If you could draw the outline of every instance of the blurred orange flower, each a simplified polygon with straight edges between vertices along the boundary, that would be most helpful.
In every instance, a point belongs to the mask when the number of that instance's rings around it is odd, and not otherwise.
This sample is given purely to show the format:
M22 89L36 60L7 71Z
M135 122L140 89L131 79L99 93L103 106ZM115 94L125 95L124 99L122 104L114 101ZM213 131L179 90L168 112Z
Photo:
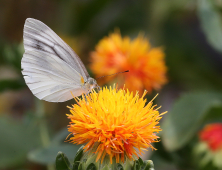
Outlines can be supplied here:
M95 51L91 53L92 63L90 67L94 74L99 77L101 76L108 75L127 70L131 71L122 75L118 74L116 82L121 86L126 85L127 88L132 91L139 91L141 92L145 89L151 92L153 89L158 90L163 85L167 82L166 75L166 69L164 58L165 56L161 48L151 48L151 47L147 39L140 35L136 39L132 40L128 37L122 38L120 32L116 32L102 39L98 44ZM115 77L112 76L101 79L102 83L109 81Z
M200 131L199 136L200 140L207 143L209 148L213 151L215 151L221 149L222 149L222 123L213 123L215 124L210 124L205 126L201 132Z

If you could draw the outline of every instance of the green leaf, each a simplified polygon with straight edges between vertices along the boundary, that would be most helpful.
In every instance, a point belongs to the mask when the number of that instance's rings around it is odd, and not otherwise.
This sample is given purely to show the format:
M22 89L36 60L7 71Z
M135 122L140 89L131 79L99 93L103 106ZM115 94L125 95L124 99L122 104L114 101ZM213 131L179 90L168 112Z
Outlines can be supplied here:
M217 122L222 122L222 113L221 115L222 111L222 106L218 106L220 105L213 107L212 107L207 114L205 118L206 123L211 123L216 121Z
M73 166L73 170L77 170L79 167L80 162L78 161L79 162L74 162Z
M68 159L65 154L59 151L56 158L56 169L59 170L71 170L72 168Z
M213 47L220 52L222 52L222 19L219 12L214 6L214 1L210 0L198 0L198 14L201 24L203 30L206 36L208 41L212 46Z
M122 165L118 163L116 164L117 170L124 170Z
M83 149L84 145L82 145L78 150L76 155L74 159L74 162L79 161L80 161L81 158L83 153Z
M140 170L140 164L138 160L136 160L134 161L133 170Z
M221 107L222 101L222 94L220 93L209 92L207 93L192 93L183 95L174 105L171 111L167 114L162 126L163 132L162 140L167 150L172 151L174 151L180 148L186 144L197 132L197 131L205 120L206 117L209 116L208 114L211 109L215 107Z
M80 160L83 154L83 149L84 145L82 145L78 150L74 159L73 170L74 170L78 169L80 162Z
M96 170L96 165L95 167L94 163L93 163L89 164L89 166L85 169L88 170Z
M18 122L19 121L15 121L8 118L1 117L0 122L0 134L1 138L0 143L0 169L3 168L8 168L12 167L17 166L25 162L26 160L27 153L33 148L40 146L41 144L38 127L34 126L28 126Z
M145 161L144 162L144 166L143 170L154 170L154 165L152 160L147 160Z
M28 159L34 162L46 165L47 164L54 163L55 158L58 152L59 151L60 151L66 154L69 159L69 160L73 160L76 153L79 147L79 146L72 144L62 144L64 145L54 146L53 145L46 148L41 148L31 151L28 155Z
M142 166L144 162L143 161L140 157L139 157L138 161L140 165L141 166Z
M81 162L79 166L78 165L78 170L82 170L82 168L83 166ZM75 169L74 169L72 170L77 170Z
M106 165L100 170L110 170L110 168Z
M11 80L7 79L9 80L0 80L0 92L2 92L6 90L17 90L26 86L24 81L22 80Z

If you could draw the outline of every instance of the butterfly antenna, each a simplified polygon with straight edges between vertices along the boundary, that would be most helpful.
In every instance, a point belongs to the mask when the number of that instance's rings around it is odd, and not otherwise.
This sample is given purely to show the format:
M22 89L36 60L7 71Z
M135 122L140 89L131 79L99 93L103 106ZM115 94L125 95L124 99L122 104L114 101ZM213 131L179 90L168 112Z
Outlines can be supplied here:
M97 79L104 78L102 77L112 76L117 74L129 72L129 70L125 70L127 71L119 72L115 73L110 75L102 76L98 78L95 79Z

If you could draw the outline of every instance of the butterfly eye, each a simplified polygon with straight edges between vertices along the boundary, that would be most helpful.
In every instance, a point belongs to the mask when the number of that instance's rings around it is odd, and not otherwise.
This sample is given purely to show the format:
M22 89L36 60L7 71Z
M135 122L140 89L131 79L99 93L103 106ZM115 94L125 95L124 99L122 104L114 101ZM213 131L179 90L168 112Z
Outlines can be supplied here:
M89 79L89 84L92 85L93 85L97 84L96 80L92 78Z

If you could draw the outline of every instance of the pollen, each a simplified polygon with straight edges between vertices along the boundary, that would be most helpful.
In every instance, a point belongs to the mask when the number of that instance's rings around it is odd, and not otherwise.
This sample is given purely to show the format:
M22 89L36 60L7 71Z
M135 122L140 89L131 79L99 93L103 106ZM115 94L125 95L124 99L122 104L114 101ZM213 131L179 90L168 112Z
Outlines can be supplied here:
M84 84L85 82L84 83L84 79L81 75L81 83Z

